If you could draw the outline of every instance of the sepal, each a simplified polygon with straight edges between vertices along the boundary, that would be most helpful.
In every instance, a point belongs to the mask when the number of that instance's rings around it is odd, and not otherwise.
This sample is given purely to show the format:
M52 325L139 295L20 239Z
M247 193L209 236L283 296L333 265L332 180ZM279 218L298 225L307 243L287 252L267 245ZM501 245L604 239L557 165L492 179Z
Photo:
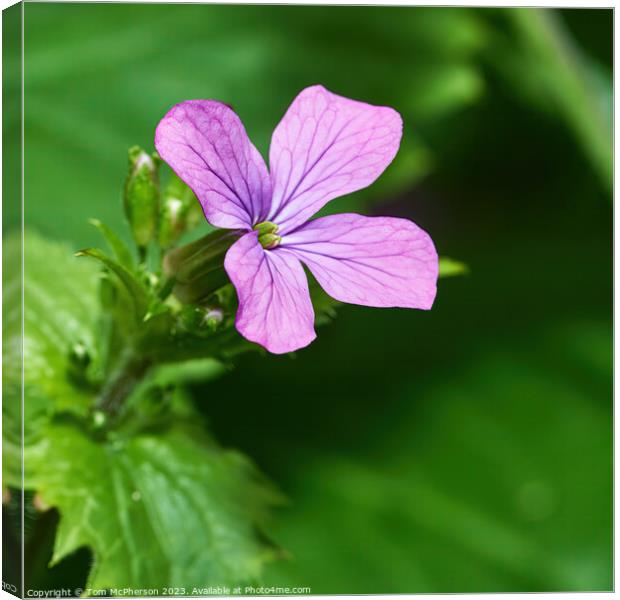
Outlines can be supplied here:
M232 244L244 233L239 230L218 230L203 237L196 241L172 250L165 255L163 263L164 275L175 280L174 293L177 298L186 304L197 304L228 283L230 283L223 266L226 253Z
M96 219L90 219L89 223L98 229L106 241L110 249L114 254L115 258L119 263L121 265L130 271L135 270L135 262L130 250L125 243L113 230L100 220Z

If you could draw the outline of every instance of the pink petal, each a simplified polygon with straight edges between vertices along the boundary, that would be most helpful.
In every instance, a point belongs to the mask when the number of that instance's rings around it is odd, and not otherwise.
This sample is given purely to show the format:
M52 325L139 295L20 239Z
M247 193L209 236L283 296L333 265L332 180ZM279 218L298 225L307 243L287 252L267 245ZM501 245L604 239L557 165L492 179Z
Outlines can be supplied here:
M330 200L366 187L376 180L396 156L402 133L402 121L400 115L391 108L374 106L335 95L321 86L305 88L295 99L274 132L270 149L270 164L273 194L269 219L278 223L282 232L290 231L307 220Z
M237 241L228 251L225 260L225 268L237 291L239 306L236 317L236 326L239 332L249 340L258 343L274 354L290 352L306 346L315 339L314 322L314 313L309 294L307 279L301 264L291 253L284 249L264 250L258 241L256 232L249 232Z
M271 186L267 169L263 159L249 139L241 121L231 108L224 104L213 100L191 100L175 105L161 120L155 133L155 146L161 157L166 161L182 180L190 186L199 200L207 219L212 225L223 228L248 228L265 217L270 203Z
M348 303L379 307L401 307L430 309L435 298L438 273L438 257L432 241L428 234L409 220L389 217L367 217L355 214L340 214L323 217L309 222L283 239L281 248L290 250L306 264L326 292L335 299Z

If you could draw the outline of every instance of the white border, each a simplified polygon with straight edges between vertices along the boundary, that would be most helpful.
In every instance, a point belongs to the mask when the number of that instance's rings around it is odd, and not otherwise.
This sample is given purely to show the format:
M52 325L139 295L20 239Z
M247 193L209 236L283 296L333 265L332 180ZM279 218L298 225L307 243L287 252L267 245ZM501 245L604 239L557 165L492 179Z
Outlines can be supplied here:
M513 7L517 8L534 7L557 8L616 8L616 2L605 0L598 0L591 4L576 0L567 0L561 1L543 0L533 3L517 3L506 0L468 2L464 0L453 0L449 2L438 0L426 0L426 2L412 2L404 0L377 1L351 0L340 0L336 3L325 0L315 0L311 2L300 0L273 0L266 2L259 0L247 0L239 2L207 0L136 0L130 3L244 4L311 5L404 6L471 7ZM24 6L22 3L22 86L21 90L22 118L21 126L22 140L22 163L21 174L22 196L22 225L24 216L24 91ZM535 595L542 598L556 598L566 596L585 598L598 598L616 593L540 593ZM618 11L614 10L614 66L618 64L619 52L615 42L615 33L618 29ZM614 235L614 283L618 281L617 274L620 250L616 244ZM614 175L618 166L616 122L614 117ZM402 594L397 597L433 598L444 594L428 595ZM463 594L470 598L483 598L499 596L504 594ZM0 0L0 9L5 9L17 3L10 0ZM511 598L519 600L528 598L533 594L511 593ZM620 218L614 207L614 233L618 230ZM619 105L614 78L614 116ZM0 600L16 598L0 589ZM23 524L24 514L22 509L22 584L24 579L23 566ZM334 596L309 595L303 597L328 599ZM373 595L373 597L389 600L395 595ZM78 0L82 2L113 2L116 0ZM619 531L618 521L614 520L614 539ZM618 449L614 442L614 464L617 464ZM614 374L620 359L614 352ZM617 564L614 551L614 582L617 574ZM360 596L345 595L337 597L345 599L354 599ZM616 305L617 297L614 284L614 314L616 314ZM614 320L614 341L618 332L618 325ZM616 413L614 409L614 432L618 423ZM24 277L23 250L22 246L22 282ZM2 143L0 139L0 172L1 170ZM23 369L22 371L22 411L23 409ZM75 0L55 0L62 2L71 2ZM0 111L2 108L2 99L0 95ZM0 228L2 224L2 216L0 211ZM616 514L616 502L614 502L614 514ZM0 520L0 536L3 530ZM22 311L22 334L24 324ZM3 317L0 312L0 327ZM0 78L2 73L2 67L0 63ZM22 307L23 305L23 285L22 287ZM2 36L0 27L0 44ZM0 559L2 550L0 545ZM2 250L0 246L0 259Z

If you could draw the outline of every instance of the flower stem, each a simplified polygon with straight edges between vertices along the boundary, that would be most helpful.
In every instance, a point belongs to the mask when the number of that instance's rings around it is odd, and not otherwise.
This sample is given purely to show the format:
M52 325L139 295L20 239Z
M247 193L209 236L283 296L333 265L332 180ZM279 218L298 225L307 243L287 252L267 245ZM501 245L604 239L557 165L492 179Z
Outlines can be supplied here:
M114 418L119 414L124 402L144 376L152 365L152 360L143 356L136 356L132 351L123 361L122 359L120 366L111 378L108 384L103 389L95 405L94 410L106 413L109 417Z
M161 285L160 289L158 293L159 300L164 300L171 294L177 280L173 277L166 277L163 281Z
M144 246L140 245L139 247L138 245L138 259L140 264L142 265L146 264L147 254L147 248Z

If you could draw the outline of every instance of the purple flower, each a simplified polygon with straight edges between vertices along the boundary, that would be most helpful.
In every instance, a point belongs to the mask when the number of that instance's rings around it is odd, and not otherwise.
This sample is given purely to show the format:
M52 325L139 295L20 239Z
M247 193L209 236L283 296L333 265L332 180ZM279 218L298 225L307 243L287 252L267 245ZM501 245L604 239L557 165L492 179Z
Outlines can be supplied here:
M247 230L227 251L224 266L237 291L239 303L235 326L243 336L277 354L302 348L315 339L314 314L302 262L307 266L326 292L338 301L369 306L430 309L436 294L439 261L431 238L421 229L407 219L341 214L308 220L330 200L361 189L373 183L396 156L402 133L402 119L394 109L371 105L341 97L318 85L304 89L295 99L272 135L269 157L271 172L247 135L239 118L228 105L212 100L190 100L174 106L158 125L154 143L160 155L194 191L209 222L216 227Z

